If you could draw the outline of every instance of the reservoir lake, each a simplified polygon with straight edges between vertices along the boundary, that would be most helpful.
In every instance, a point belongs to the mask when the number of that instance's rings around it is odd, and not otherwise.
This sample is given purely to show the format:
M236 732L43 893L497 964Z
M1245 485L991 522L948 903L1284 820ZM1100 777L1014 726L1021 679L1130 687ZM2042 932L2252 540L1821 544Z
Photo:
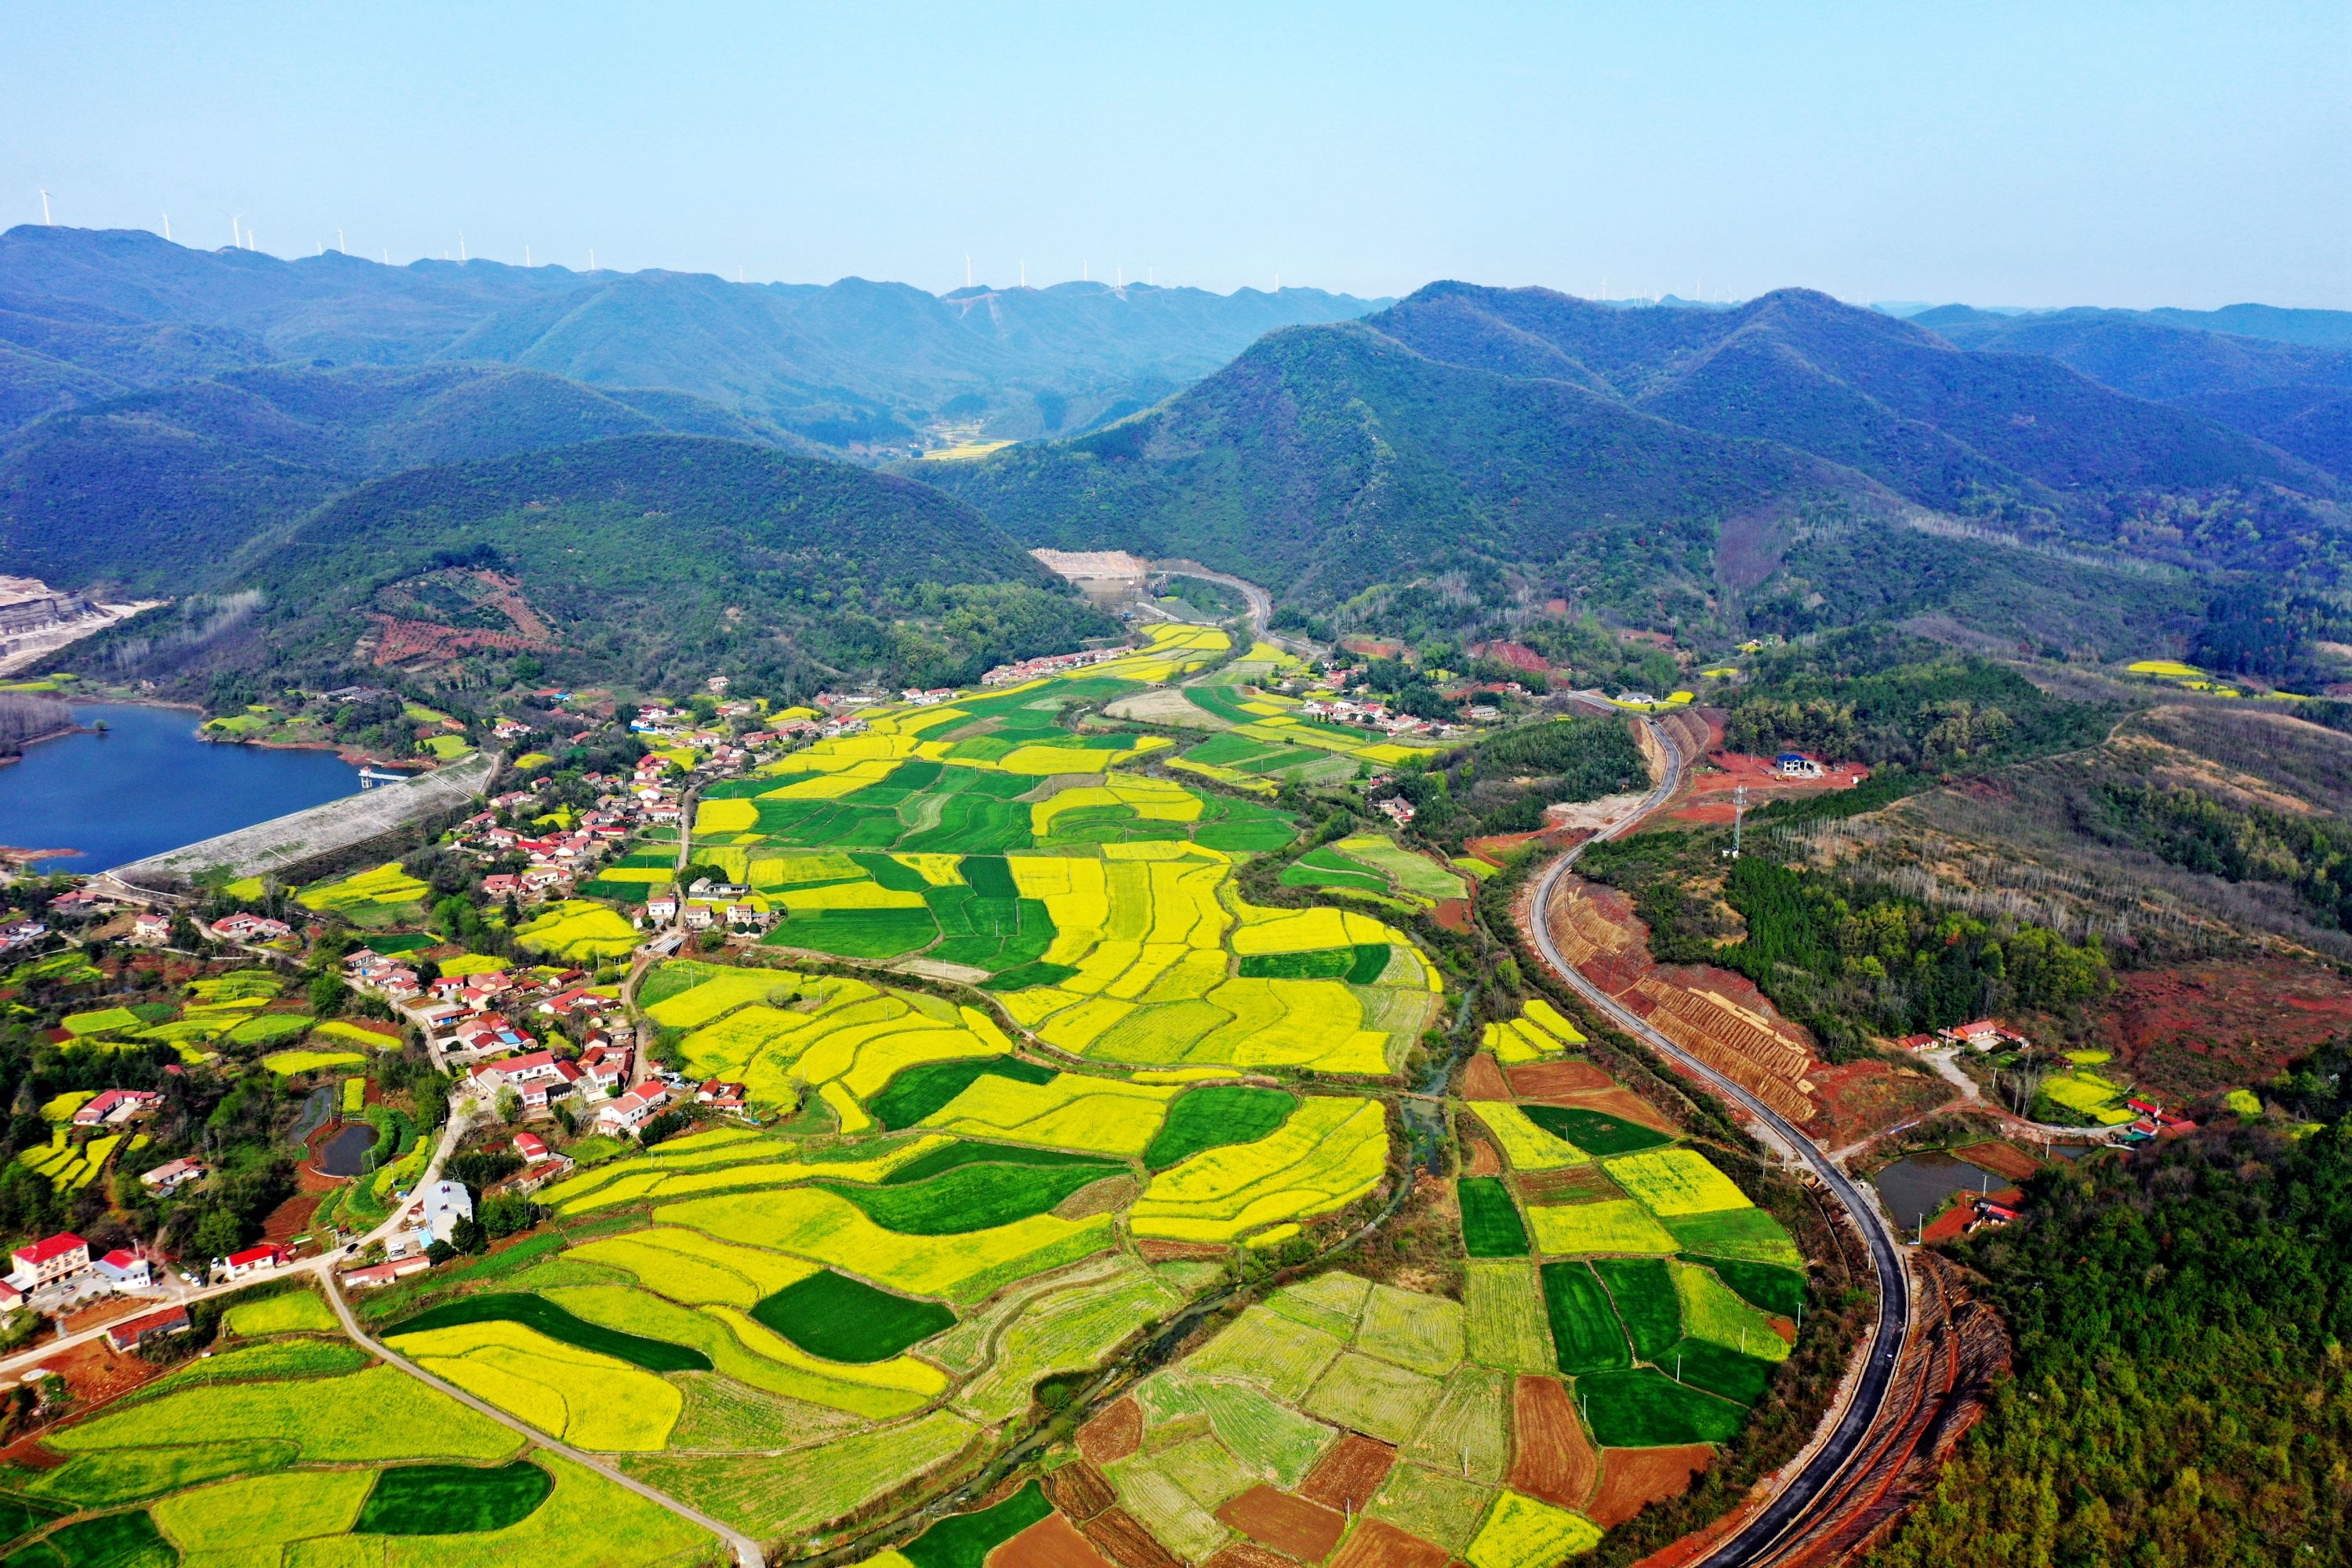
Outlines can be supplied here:
M331 752L280 750L205 742L195 738L201 716L193 710L129 704L74 704L73 716L83 726L108 725L105 734L78 733L29 745L18 762L0 768L0 845L36 849L72 849L81 853L36 862L37 870L89 874L359 792L359 771Z

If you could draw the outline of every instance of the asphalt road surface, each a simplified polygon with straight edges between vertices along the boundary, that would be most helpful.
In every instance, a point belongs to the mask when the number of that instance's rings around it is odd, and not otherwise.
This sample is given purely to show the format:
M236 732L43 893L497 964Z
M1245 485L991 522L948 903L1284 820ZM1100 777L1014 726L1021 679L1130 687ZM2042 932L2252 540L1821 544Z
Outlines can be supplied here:
M1810 1522L1810 1511L1863 1450L1884 1406L1912 1312L1910 1283L1895 1239L1878 1210L1822 1150L1750 1092L1685 1051L1577 972L1558 950L1549 933L1548 913L1559 883L1582 845L1558 858L1543 874L1535 899L1534 939L1544 958L1591 1005L1622 1029L1704 1080L1717 1095L1735 1102L1809 1167L1854 1223L1867 1245L1880 1295L1879 1319L1860 1383L1831 1437L1754 1519L1698 1562L1715 1568L1746 1568L1766 1563ZM1640 807L1595 837L1614 838L1669 800L1681 780L1683 758L1671 735L1654 723L1650 726L1667 757L1666 773Z

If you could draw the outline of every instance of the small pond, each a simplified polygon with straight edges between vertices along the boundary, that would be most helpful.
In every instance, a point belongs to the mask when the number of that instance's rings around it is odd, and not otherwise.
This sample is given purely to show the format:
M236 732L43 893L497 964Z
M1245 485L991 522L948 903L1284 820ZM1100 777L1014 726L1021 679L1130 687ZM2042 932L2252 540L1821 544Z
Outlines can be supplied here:
M366 1172L366 1158L377 1142L377 1131L372 1124L362 1121L346 1125L325 1142L320 1153L319 1167L325 1174L335 1176L355 1176Z
M1901 1231L1911 1233L1956 1193L1979 1194L2003 1189L2012 1184L1961 1159L1938 1152L1924 1152L1907 1155L1879 1172L1874 1181L1888 1213Z

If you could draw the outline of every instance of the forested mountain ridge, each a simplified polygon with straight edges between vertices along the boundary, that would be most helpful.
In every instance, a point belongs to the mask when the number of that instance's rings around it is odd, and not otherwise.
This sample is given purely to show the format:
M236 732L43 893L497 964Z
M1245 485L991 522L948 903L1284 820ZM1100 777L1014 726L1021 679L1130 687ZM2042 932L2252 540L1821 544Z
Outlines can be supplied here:
M8 568L68 585L105 584L138 592L168 592L205 578L244 545L353 484L404 468L633 435L679 433L801 447L796 438L696 397L667 391L599 390L534 371L454 364L396 368L262 368L229 372L211 379L173 382L49 415L0 440L0 557Z
M0 423L173 377L285 361L392 365L467 359L518 364L606 387L664 386L706 397L841 448L905 442L934 421L1018 437L1076 430L1150 404L1214 369L1263 332L1288 324L1350 319L1384 304L1303 288L1216 296L1199 289L1084 283L934 296L908 286L849 279L829 285L734 284L704 274L573 272L562 267L420 261L398 268L338 253L289 260L250 250L194 251L142 231L91 231L23 226L0 235Z
M751 689L803 698L828 682L971 680L999 659L1055 649L1116 630L972 509L927 486L843 463L699 436L637 436L404 471L353 489L216 568L171 617L146 616L77 647L75 664L103 678L147 679L191 695L264 680L330 686L392 667L463 686L473 666L501 668L517 658L567 681L677 690L727 673Z
M1016 448L976 463L925 465L925 475L965 496L1024 542L1076 547L1109 543L1229 564L1307 604L1333 604L1409 570L1491 574L1500 562L1532 562L1585 576L1654 580L1705 593L1716 524L1733 515L1791 514L1810 503L1879 506L1893 502L1861 477L1774 444L1729 438L1670 424L1570 381L1525 377L1432 359L1365 325L1292 329L1263 338L1224 370L1146 415L1067 443Z
M1440 283L1349 328L1299 328L1262 342L1225 370L1145 416L1073 441L1020 448L925 476L964 494L1026 542L1139 547L1261 574L1311 610L1333 609L1377 586L1418 585L1455 606L1390 613L1408 594L1353 605L1343 617L1400 636L1555 596L1662 629L1799 633L1867 618L1944 616L1982 634L2052 647L2188 646L2216 569L2331 582L2344 553L2342 505L2334 479L2284 452L2187 411L2120 394L2044 357L1966 353L1916 327L1798 289L1724 310L1622 309L1546 291Z
M2308 343L2239 335L2226 329L2176 322L2186 312L2138 312L2082 309L2013 317L1950 305L1908 318L1959 347L1983 352L2046 355L2117 390L2174 405L2263 439L2341 478L2352 473L2352 336L2330 347L2315 328ZM2333 317L2341 312L2289 312L2295 316ZM2222 321L2239 319L2229 312L2215 312Z

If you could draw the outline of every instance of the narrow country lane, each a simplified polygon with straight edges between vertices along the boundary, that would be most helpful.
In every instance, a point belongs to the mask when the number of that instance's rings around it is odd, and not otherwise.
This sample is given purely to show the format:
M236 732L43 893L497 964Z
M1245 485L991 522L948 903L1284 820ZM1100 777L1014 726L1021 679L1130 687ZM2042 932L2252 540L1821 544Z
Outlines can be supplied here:
M556 1440L518 1418L436 1376L365 1334L330 1275L325 1282L327 1297L347 1334L369 1352L448 1396L516 1431L530 1442L594 1471L610 1481L641 1496L725 1541L739 1568L761 1568L764 1559L758 1542L641 1481L598 1457Z
M1548 912L1560 883L1582 847L1581 844L1559 857L1543 874L1532 901L1531 935L1544 960L1597 1011L1747 1112L1769 1139L1811 1170L1855 1225L1866 1244L1881 1297L1878 1320L1862 1374L1833 1430L1812 1456L1746 1524L1696 1562L1718 1568L1759 1568L1803 1539L1817 1506L1831 1500L1835 1483L1869 1445L1887 1404L1887 1395L1910 1325L1912 1286L1898 1244L1876 1206L1823 1150L1748 1090L1688 1053L1570 965L1550 937ZM1664 776L1635 809L1595 837L1614 839L1668 802L1680 784L1685 761L1670 731L1643 720L1667 758Z

